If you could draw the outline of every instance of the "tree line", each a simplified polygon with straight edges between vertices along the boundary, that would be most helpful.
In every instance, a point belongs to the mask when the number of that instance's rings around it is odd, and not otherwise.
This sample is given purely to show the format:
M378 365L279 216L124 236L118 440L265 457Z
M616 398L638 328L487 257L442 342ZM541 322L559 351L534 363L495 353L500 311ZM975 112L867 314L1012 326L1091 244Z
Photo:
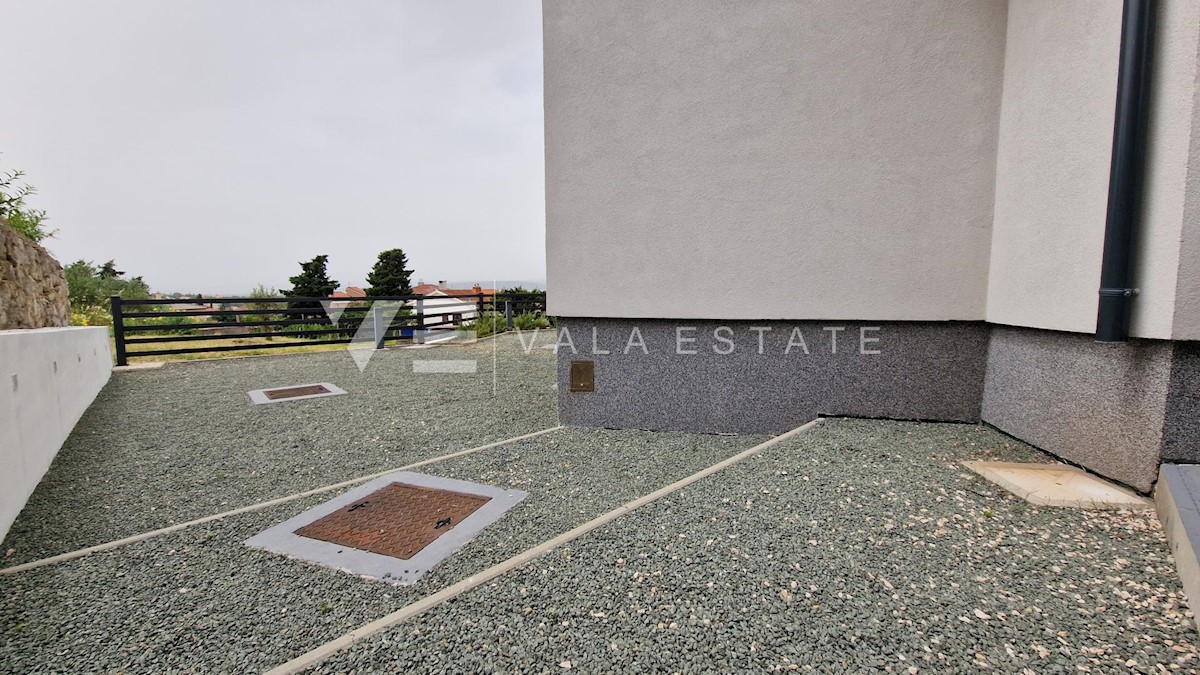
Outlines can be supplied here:
M407 256L401 248L394 248L379 253L375 264L366 278L369 287L365 291L368 296L389 296L408 295L412 293L411 280L412 270L407 267L408 263ZM301 272L289 278L292 288L282 291L284 297L330 297L340 284L337 280L330 278L327 271L328 255L321 254L306 262L300 262Z
M130 277L111 260L98 264L91 261L78 260L64 267L73 323L85 325L110 324L109 298L116 295L124 299L149 299L152 295L150 287L140 275ZM0 218L22 235L37 243L56 235L57 231L46 226L47 212L31 207L26 198L36 193L36 188L21 181L25 174L17 169L0 173ZM289 278L291 288L278 291L260 284L248 294L250 298L263 300L280 297L330 297L340 285L338 280L330 278L328 271L328 255L323 254L299 263L301 272ZM366 278L368 286L364 291L369 297L404 296L413 294L411 279L413 270L409 268L407 256L400 247L381 251ZM517 287L502 289L501 295L513 298L520 303L519 312L526 312L531 307L544 307L545 292ZM251 303L247 307L266 311L278 306L269 302ZM319 303L289 303L289 307L311 306L317 311ZM312 318L321 320L315 310Z

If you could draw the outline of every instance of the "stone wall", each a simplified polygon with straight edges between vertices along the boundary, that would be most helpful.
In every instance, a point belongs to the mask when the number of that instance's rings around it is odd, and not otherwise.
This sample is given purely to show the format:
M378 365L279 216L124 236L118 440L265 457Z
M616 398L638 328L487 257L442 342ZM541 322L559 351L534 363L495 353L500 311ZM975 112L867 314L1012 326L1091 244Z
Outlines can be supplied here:
M42 247L26 238L4 223L0 221L0 330L67 326L71 322L66 279L62 266Z

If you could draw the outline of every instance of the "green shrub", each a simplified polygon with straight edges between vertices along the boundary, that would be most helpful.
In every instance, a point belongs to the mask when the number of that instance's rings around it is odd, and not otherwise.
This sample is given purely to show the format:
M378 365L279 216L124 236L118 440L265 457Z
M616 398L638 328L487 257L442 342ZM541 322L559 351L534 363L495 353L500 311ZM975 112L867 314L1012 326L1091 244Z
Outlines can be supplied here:
M109 307L105 306L90 306L77 308L73 307L71 311L71 324L77 326L112 326L112 317Z
M189 327L196 322L195 318L182 313L175 315L127 320L127 325L143 325L161 327L159 331L150 331L154 334L187 335L195 334L195 329Z
M503 332L507 329L506 319L502 313L494 312L484 312L479 318L469 323L468 328L473 330L476 338L483 338Z
M549 320L544 315L534 312L527 312L514 316L513 321L515 328L521 330L532 330L540 328L549 328L551 325Z
M259 322L268 321L280 318L280 314L271 314L270 312L285 308L286 304L269 302L250 302L245 305L246 309L255 310L265 312L261 314L254 314L242 315L241 321L248 322ZM273 287L269 288L260 283L250 293L248 297L258 299L266 299L282 297ZM271 327L259 327L260 332L267 332Z

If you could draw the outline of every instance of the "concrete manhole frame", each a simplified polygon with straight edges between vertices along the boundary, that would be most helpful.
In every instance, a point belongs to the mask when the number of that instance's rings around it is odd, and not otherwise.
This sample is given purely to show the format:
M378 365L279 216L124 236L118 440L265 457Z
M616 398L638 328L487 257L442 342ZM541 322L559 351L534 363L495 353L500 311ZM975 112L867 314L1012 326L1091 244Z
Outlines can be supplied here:
M398 585L413 585L426 573L459 549L527 496L526 492L411 472L395 472L373 480L262 532L245 541L245 545L303 561ZM489 498L488 502L411 557L405 560L298 535L296 531L378 491L393 483L449 491Z
M347 394L346 391L328 382L320 382L267 388L247 392L253 404L271 404ZM323 387L326 391L319 393L285 397L271 399L270 393L284 390L309 388L312 387Z

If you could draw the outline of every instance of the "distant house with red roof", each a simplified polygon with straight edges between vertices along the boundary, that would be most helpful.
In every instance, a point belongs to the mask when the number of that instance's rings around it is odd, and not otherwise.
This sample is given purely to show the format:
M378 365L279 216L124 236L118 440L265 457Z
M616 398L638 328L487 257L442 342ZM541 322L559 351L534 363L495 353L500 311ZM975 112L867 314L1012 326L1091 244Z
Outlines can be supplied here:
M351 299L363 298L367 295L363 288L351 286L344 291L340 290L335 290L330 297L337 299Z
M336 290L331 293L329 297L335 300L329 303L330 308L344 308L348 307L356 300L366 297L366 292L362 288L350 286L343 290Z
M478 296L483 295L486 301L496 295L497 290L490 288L482 288L480 284L476 284L471 288L464 289L448 288L445 281L440 281L436 284L421 283L413 288L413 295L432 296L441 296L458 297L473 296L477 299Z
M479 283L468 289L448 288L445 281L440 281L436 284L419 284L413 288L413 294L423 296L423 312L426 316L426 323L452 322L450 325L457 325L463 321L476 318L478 311L478 303L481 296L486 304L491 305L497 293L496 289L482 288Z

